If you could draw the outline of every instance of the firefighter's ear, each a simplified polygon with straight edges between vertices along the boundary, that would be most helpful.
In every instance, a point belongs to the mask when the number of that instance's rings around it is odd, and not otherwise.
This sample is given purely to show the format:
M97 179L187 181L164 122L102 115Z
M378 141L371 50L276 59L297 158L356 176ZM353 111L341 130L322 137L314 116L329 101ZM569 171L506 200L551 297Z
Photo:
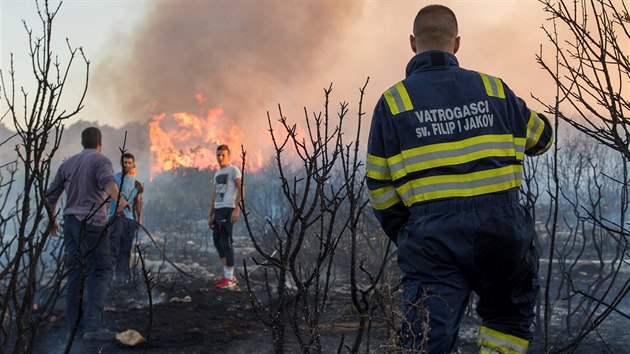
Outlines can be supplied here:
M460 38L461 40L460 36L457 36L455 40L455 44L453 54L456 54L458 52L460 45Z
M412 33L409 37L410 43L411 48L414 53L417 53L417 50L415 38L413 34Z

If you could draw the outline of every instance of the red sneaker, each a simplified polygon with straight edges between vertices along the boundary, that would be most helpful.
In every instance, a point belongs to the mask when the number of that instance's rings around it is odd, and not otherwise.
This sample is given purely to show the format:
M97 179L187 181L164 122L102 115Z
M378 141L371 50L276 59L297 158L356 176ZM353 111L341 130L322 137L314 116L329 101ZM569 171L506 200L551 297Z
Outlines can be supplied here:
M230 290L235 288L236 284L236 279L231 279L223 278L222 281L217 284L216 287L220 289L226 289Z

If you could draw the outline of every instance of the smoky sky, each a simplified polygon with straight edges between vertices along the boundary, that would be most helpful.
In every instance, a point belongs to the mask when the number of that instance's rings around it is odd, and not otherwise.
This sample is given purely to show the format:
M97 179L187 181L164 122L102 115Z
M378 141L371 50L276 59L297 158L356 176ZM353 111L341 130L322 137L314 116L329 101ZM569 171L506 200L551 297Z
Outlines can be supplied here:
M316 72L336 55L333 43L357 14L360 4L343 2L240 2L187 2L156 2L144 21L130 33L115 35L111 42L110 56L95 71L95 89L104 100L115 106L123 117L116 117L122 121L147 121L155 113L194 112L199 106L194 95L201 94L206 97L205 108L222 107L233 122L242 125L251 121L251 111L274 108L270 104L277 103L281 92L317 77Z

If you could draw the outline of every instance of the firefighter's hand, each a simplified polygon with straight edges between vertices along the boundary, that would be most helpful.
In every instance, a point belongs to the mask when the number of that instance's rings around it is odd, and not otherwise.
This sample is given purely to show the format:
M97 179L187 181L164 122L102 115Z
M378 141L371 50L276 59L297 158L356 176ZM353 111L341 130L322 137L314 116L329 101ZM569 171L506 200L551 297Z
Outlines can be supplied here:
M49 221L47 228L50 234L51 235L56 237L59 236L59 227L58 223L54 220L53 221Z
M231 215L230 221L232 224L236 223L238 219L240 214L240 209L239 211L238 206L236 209L235 207Z

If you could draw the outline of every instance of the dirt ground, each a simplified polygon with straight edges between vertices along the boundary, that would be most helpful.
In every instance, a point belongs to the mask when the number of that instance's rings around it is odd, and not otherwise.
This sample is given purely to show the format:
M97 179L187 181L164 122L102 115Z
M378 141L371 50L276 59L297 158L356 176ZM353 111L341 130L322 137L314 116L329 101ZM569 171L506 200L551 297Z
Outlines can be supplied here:
M75 338L70 353L82 354L87 353L120 354L145 353L161 354L246 353L274 353L270 330L259 321L251 306L246 286L242 279L235 290L216 289L213 283L220 269L216 255L209 254L207 258L196 259L192 278L180 275L166 276L162 275L152 291L153 311L150 320L147 292L142 282L112 288L105 314L105 322L108 328L117 332L133 329L150 338L146 350L144 345L126 346L113 339L105 342L90 342ZM356 324L339 314L347 310L347 301L339 301L340 295L332 297L327 313L334 314L334 319L326 318L322 337L327 340L325 353L336 353L341 337L354 338ZM45 325L39 335L36 353L65 353L65 319L61 308L59 314ZM460 354L478 353L475 343L477 323L474 316L465 318L460 335ZM596 340L581 347L575 353L630 353L628 338L619 338L618 344L611 344L607 347ZM377 322L372 347L379 347L373 343L379 341L385 344L387 337L384 323ZM542 343L536 341L530 345L530 353L542 353ZM285 353L299 353L298 347L289 341ZM251 257L246 249L242 249L238 257ZM387 353L385 349L375 349L370 353ZM151 320L151 333L147 332Z
M233 290L217 289L213 283L220 277L221 268L218 256L211 250L193 253L173 262L193 277L184 276L168 266L162 270L152 292L153 310L149 319L148 292L141 278L125 285L112 286L105 309L105 324L109 329L118 333L133 329L149 339L146 352L156 354L178 353L187 354L218 353L274 353L270 329L262 324L253 310L245 282L239 273L239 285ZM64 353L67 347L63 304L60 300L55 316L43 326L38 337L36 353ZM77 354L92 353L115 354L145 353L145 345L141 344L132 347L124 345L114 339L104 342L84 341L79 334L73 341L70 353ZM337 347L343 334L352 339L356 325L340 319L339 323L326 323L323 331L326 338L335 337L334 343L328 343L331 350ZM235 246L236 262L242 264L242 259L252 259L254 249ZM328 313L335 317L346 309L335 309L343 302L332 299ZM286 347L286 353L300 352L297 345L289 338ZM254 279L252 286L256 291L263 287L262 279ZM241 266L235 269L242 272Z
M206 353L271 353L271 341L266 329L257 320L249 300L245 285L241 282L234 290L218 289L213 284L218 276L208 272L195 272L192 278L180 275L161 275L152 292L153 310L149 319L148 291L140 279L134 283L112 286L105 310L105 323L109 329L118 333L132 329L149 338L146 352L158 354L177 353L187 354ZM66 347L65 338L65 317L61 309L58 316L43 328L36 353L63 353ZM106 342L83 341L79 336L73 341L71 353L145 353L145 344L140 344L132 347L124 345L114 339ZM150 321L152 324L150 334L148 330ZM218 268L213 266L204 268Z
M261 329L255 325L256 321L245 291L239 290L233 291L216 289L210 280L197 279L186 284L182 281L172 283L170 288L155 286L152 325L147 353L224 353L230 351L231 343L246 340L261 333ZM129 286L116 289L110 295L118 300L110 300L106 308L105 321L108 328L119 333L131 328L146 336L149 323L146 291ZM73 353L144 353L144 345L128 347L118 343L114 340L107 342L86 342L78 338L73 344ZM57 339L53 345L60 354L65 346L61 341L63 330L64 318L60 318L59 323L43 333L44 337ZM46 348L51 348L51 343L43 343L41 353L47 353ZM184 300L181 302L168 302L174 298Z

